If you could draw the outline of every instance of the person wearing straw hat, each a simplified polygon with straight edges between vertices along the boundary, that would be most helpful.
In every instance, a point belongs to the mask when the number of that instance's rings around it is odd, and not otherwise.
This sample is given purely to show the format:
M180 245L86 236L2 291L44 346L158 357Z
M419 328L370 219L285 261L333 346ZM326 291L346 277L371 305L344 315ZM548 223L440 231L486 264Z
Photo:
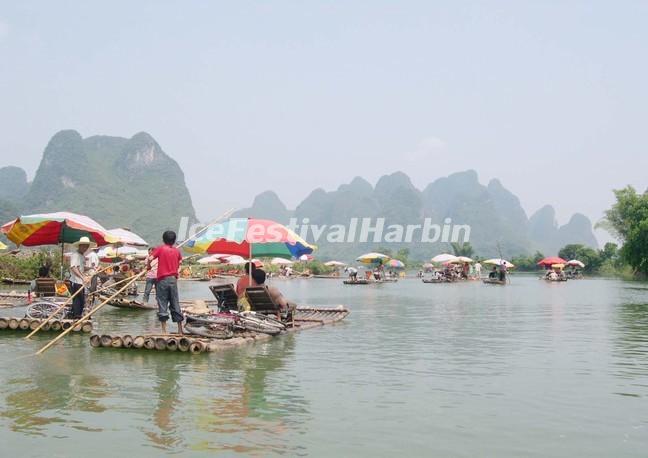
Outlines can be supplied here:
M72 304L71 318L77 319L82 317L85 304L85 288L90 282L91 278L87 275L85 253L91 248L96 246L88 237L84 236L74 243L76 250L71 256L70 261L70 270L71 294L75 294L80 288L81 290L74 298Z

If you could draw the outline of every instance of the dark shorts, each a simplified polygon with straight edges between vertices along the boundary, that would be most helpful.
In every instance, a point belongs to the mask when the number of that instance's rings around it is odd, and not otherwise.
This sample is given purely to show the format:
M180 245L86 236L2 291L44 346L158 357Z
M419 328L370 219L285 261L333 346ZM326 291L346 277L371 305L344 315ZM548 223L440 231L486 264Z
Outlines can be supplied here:
M73 295L80 289L83 290L73 298L72 305L71 317L75 319L79 318L83 315L83 311L85 306L85 295L84 286L76 283L71 283L70 293Z
M173 322L182 322L184 319L180 306L178 293L177 278L171 276L158 280L156 286L156 297L158 305L158 317L160 321L164 322L168 321L170 315Z

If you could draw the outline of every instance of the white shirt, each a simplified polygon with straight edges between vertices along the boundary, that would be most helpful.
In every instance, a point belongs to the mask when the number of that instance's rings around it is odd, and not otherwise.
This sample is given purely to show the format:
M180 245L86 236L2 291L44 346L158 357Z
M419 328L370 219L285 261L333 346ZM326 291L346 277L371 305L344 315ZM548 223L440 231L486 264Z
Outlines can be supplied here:
M85 262L88 269L88 270L92 270L94 274L95 273L99 265L99 258L97 252L93 250L91 250L86 254L85 258Z
M70 282L78 284L83 284L84 282L83 278L77 276L72 270L73 267L77 267L80 273L84 274L85 270L85 265L86 261L84 255L76 251L70 256Z

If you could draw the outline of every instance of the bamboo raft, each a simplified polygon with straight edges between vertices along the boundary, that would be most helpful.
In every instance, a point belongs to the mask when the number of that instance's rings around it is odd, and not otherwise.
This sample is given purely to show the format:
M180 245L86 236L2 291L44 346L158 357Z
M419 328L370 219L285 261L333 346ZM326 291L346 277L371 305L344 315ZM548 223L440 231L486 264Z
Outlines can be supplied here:
M503 280L486 278L482 280L484 284L505 285L506 285L506 280Z
M108 305L119 308L124 308L138 310L156 310L157 306L150 304L146 304L142 302L136 300L132 300L123 298L115 298L108 301ZM105 301L110 297L100 295L99 298L100 301Z
M158 306L155 304L147 304L137 300L126 299L122 297L118 297L108 301L108 305L120 308L139 310L157 310ZM196 300L181 300L180 303L181 307L184 308L195 304ZM200 301L207 305L214 307L218 305L218 301L213 299L208 299ZM99 299L102 301L108 299L108 296L99 295Z
M6 308L22 306L27 305L28 301L28 297L27 294L12 294L14 293L4 294L0 293L0 308Z
M22 317L0 317L0 330L21 331L33 331L43 323L46 319L37 319ZM60 320L52 320L45 324L41 329L41 331L47 331L58 332L71 328L75 322L74 320L66 319L62 319ZM93 324L89 320L81 324L78 324L73 327L73 332L81 332L88 333L93 330Z
M367 285L371 283L376 283L373 281L369 282L371 281L364 279L359 279L355 281L349 280L345 280L344 279L343 284L348 285Z
M453 281L446 279L422 279L422 282L428 284L447 283L453 283Z
M176 334L158 335L160 334L126 335L93 334L90 338L91 347L97 348L128 349L164 351L176 351L188 353L195 353L211 352L255 342L271 340L274 336L256 332L244 331L235 333L233 337L225 339L216 339L188 334L180 335ZM350 313L348 309L341 306L335 308L300 307L296 310L294 322L294 326L289 327L282 334L291 333L335 323L343 320Z
M2 278L1 281L3 284L14 285L28 285L32 282L30 280L20 279L6 278Z

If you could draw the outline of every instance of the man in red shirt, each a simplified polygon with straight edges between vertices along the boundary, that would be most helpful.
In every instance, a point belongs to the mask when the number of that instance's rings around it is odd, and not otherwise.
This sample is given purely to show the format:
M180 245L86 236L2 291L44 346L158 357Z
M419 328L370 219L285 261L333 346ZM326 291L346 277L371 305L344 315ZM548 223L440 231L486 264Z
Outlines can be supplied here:
M183 334L182 322L185 320L180 307L177 282L179 269L182 256L179 250L174 247L176 236L175 232L171 231L165 231L162 237L164 244L154 249L148 259L147 270L151 270L151 261L157 258L156 296L158 304L158 317L160 321L163 333L166 334L167 330L166 322L168 321L170 312L172 321L178 324L178 333Z

